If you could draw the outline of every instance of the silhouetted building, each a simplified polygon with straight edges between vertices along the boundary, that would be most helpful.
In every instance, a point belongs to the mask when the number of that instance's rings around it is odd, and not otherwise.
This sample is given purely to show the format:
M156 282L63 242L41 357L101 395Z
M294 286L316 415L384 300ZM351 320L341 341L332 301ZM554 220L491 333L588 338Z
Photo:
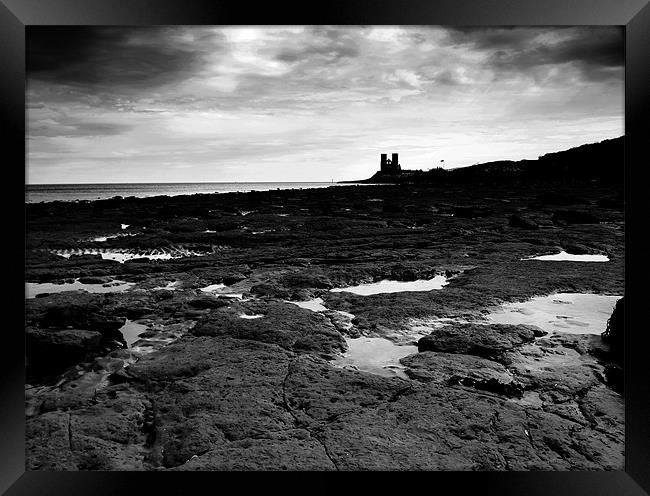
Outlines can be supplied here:
M398 153L392 153L392 159L388 159L387 154L383 153L381 155L380 171L383 173L392 174L398 174L402 171L398 160Z

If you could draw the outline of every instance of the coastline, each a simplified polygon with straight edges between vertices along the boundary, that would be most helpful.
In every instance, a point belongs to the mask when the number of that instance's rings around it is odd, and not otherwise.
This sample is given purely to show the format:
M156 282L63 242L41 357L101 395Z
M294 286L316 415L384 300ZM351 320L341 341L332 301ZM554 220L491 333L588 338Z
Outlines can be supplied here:
M339 185L335 182L252 182L193 183L122 183L38 184L25 184L25 204L38 203L46 203L54 201L83 202L130 197L140 198L162 196L172 196L202 194L218 194L238 192L263 191L282 189L307 189L320 188ZM353 180L345 184L356 184Z
M110 285L115 280L134 284L124 291L55 293L26 300L29 364L27 410L27 463L30 470L121 470L306 469L598 470L623 468L623 401L614 378L617 365L597 332L582 334L541 332L521 325L499 327L483 319L503 303L521 302L543 295L584 292L621 297L624 287L624 224L619 192L612 184L585 182L577 187L488 185L475 192L462 187L376 186L114 199L91 202L27 204L26 282ZM397 362L406 375L384 375L332 365L358 337L383 339L397 346L417 346L420 351ZM435 290L362 295L346 292L345 288L384 280L405 281L427 280L444 275L448 284ZM607 263L555 262L522 259L561 251L607 254ZM146 328L130 348L120 345L120 330L129 320ZM549 370L529 366L539 358L564 357ZM101 258L103 253L122 250L135 256L123 262ZM295 304L319 298L326 310L315 311ZM156 248L170 254L169 260L145 258ZM59 252L94 249L95 254L60 256ZM469 332L482 346L469 348L464 336ZM127 412L116 432L117 411ZM173 257L183 249L197 255Z

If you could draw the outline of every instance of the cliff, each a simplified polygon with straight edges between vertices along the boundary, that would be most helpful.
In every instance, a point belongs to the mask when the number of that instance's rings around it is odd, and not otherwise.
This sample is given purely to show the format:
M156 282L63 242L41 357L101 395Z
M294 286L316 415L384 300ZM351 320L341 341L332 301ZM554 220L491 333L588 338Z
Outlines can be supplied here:
M595 143L587 144L566 150L541 155L537 160L503 161L494 161L453 169L432 169L428 171L414 170L402 170L400 174L388 174L378 171L371 178L359 181L343 181L347 182L406 184L445 184L449 183L518 181L522 180L545 181L604 180L622 184L623 178L624 136Z

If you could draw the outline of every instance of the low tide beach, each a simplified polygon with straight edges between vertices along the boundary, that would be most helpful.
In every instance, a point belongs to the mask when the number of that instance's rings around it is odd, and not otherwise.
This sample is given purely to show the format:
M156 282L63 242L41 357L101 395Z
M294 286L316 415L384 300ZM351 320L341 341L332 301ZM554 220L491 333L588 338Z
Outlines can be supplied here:
M586 181L570 189L486 186L482 189L374 185L110 199L90 202L35 203L26 205L27 466L29 470L165 470L278 469L621 470L624 465L624 424L619 365L601 335L624 288L624 222L617 192L607 185ZM578 222L565 221L559 212L589 213ZM551 258L558 253L583 257Z

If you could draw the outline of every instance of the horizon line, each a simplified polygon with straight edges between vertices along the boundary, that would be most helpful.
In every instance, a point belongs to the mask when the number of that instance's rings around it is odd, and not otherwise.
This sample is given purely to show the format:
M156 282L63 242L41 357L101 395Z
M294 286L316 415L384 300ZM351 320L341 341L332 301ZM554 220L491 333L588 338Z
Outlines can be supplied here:
M297 184L332 183L331 178L329 181L249 181L192 181L186 182L182 181L160 182L122 182L100 183L90 182L68 183L25 183L25 186L60 186L69 185L73 186L80 185L107 185L130 184L272 184L295 183ZM332 182L336 184L337 181Z
M38 186L93 185L129 185L138 184L142 185L161 184L263 184L300 183L308 184L319 183L330 183L335 184L344 182L347 183L355 183L366 180L362 179L338 179L330 178L330 181L325 180L297 181L293 180L275 181L194 181L186 182L180 181L158 182L102 182L98 183L94 182L60 183L31 183L25 182L25 186ZM564 152L584 146L600 143L625 137L625 133L618 136L603 139L599 141L592 141L561 150L540 155L535 159L501 159L485 162L477 162L473 164L450 167L441 167L445 170L453 170L485 164L489 164L497 162L516 162L532 160L538 160L544 155ZM405 171L424 171L424 169L402 169Z

